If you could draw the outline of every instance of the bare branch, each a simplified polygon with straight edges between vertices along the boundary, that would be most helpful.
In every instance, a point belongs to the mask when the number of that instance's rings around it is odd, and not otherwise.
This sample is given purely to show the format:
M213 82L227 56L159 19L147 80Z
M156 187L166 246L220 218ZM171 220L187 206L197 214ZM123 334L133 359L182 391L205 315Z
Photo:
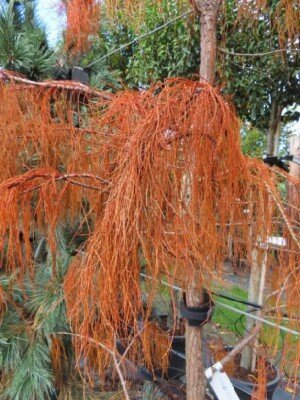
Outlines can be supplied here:
M51 89L71 91L80 93L89 96L101 98L105 100L112 100L113 94L106 92L102 92L94 90L83 84L79 82L63 81L65 82L57 81L52 81L36 82L22 77L14 74L4 69L0 69L0 81L5 81L18 83L27 85L33 87L38 87L47 89Z
M240 341L226 356L222 358L219 362L223 366L233 359L236 355L240 353L242 349L248 345L258 334L260 330L261 326L259 325L254 328L252 332L251 332Z

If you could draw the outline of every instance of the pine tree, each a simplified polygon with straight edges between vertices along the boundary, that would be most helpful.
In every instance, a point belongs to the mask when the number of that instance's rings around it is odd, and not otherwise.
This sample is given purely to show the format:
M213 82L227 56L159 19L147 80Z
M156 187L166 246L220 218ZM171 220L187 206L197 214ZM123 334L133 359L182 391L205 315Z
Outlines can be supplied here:
M50 76L53 72L55 61L53 51L49 49L46 38L46 34L37 20L35 13L35 7L34 2L30 1L23 4L19 2L10 3L8 7L1 12L0 17L0 66L2 67L22 74L33 80L40 80Z

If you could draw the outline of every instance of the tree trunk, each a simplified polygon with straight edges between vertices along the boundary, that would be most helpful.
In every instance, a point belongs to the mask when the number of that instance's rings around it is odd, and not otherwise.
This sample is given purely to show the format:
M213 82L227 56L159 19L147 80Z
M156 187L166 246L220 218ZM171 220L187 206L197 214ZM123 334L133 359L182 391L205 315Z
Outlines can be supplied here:
M272 156L277 156L278 154L279 140L280 134L281 120L281 116L283 108L283 107L278 104L276 100L273 100L271 105L271 109L270 122L269 129L267 137L267 155Z
M202 327L189 326L188 322L186 322L186 370L187 392L187 400L204 400L206 391L206 379L204 373L202 354ZM187 289L186 298L188 306L199 306L202 302L202 292L194 287L193 282Z
M220 2L219 0L215 1L199 1L200 19L200 33L201 37L200 52L201 61L200 64L200 81L205 81L212 84L214 80L215 74L216 55L217 43L217 20L218 10Z
M200 81L204 81L212 84L214 80L216 57L216 49L217 17L218 9L220 4L220 0L194 0L193 3L196 10L200 15L201 30L200 51L200 56L201 60L200 67ZM206 381L204 373L202 355L202 327L191 327L186 321L186 368L187 390L187 400L205 400L206 386ZM191 307L195 307L200 306L203 300L202 291L196 287L196 275L187 288L186 297L187 305Z

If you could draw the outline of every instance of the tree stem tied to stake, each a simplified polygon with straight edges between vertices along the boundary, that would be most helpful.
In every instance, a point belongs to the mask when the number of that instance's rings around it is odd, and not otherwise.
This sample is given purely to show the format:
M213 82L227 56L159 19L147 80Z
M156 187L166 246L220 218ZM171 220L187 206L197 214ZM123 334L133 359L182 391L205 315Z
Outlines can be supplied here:
M197 13L200 14L200 50L201 60L199 74L200 72L200 82L206 82L212 84L215 76L216 51L217 39L216 33L217 29L217 15L220 3L220 0L206 1L208 0L191 0L193 6ZM190 326L188 321L186 321L186 354L187 400L196 400L194 399L204 400L206 392L206 382L204 372L202 356L202 326ZM195 272L191 277L186 294L187 306L192 307L198 307L202 305L203 301L203 293L199 286L200 274ZM187 186L184 194L190 198L184 200L184 204L190 203L193 196L191 182L191 176L193 172L188 171L183 178L185 181L183 186ZM196 270L195 266L191 266Z

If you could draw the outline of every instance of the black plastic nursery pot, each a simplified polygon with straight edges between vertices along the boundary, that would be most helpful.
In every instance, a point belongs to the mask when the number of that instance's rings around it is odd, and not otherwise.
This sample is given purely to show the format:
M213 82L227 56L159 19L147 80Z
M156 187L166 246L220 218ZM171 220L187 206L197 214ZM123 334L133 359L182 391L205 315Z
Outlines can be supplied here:
M239 396L240 400L251 400L252 393L256 386L256 385L248 381L246 381L230 377L230 380L232 383L238 396ZM274 393L280 381L280 375L279 371L277 367L273 366L275 373L275 378L271 381L267 383L267 388L266 386L267 394L267 398L268 400L272 400L273 398Z
M185 375L185 368L186 364L185 359L185 336L174 336L173 338L171 347L169 355L169 366L167 370L166 374L162 374L162 371L160 370L155 371L155 374L165 379L169 379L173 380L174 379L178 380Z
M171 347L169 355L169 366L166 375L162 377L168 379L179 379L185 376L186 371L185 348L185 336L174 336L173 338ZM203 361L205 366L209 364L209 356L204 343L203 350Z
M169 367L167 373L167 377L170 379L179 379L183 376L185 375L185 337L183 336L174 336L173 340L172 341L172 345L169 357Z
M258 386L253 383L249 381L235 378L233 377L229 377L234 387L237 394L241 400L251 400L253 390ZM274 371L275 378L267 383L266 392L267 390L267 400L272 400L275 391L280 382L281 377L278 368L270 363L269 364ZM228 347L227 350L230 351L232 350L232 347Z
M185 374L185 369L186 365L185 358L185 336L175 336L173 339L169 359L169 367L165 378L172 379L178 379L182 378ZM231 377L229 377L231 381L240 400L251 400L253 390L256 388L256 385L249 381L239 379ZM271 381L267 383L267 400L272 400L275 391L280 381L280 375L279 371L277 367L273 366L275 374L275 378ZM203 361L206 368L211 367L210 357L204 343L203 350ZM232 349L228 348L229 352Z

